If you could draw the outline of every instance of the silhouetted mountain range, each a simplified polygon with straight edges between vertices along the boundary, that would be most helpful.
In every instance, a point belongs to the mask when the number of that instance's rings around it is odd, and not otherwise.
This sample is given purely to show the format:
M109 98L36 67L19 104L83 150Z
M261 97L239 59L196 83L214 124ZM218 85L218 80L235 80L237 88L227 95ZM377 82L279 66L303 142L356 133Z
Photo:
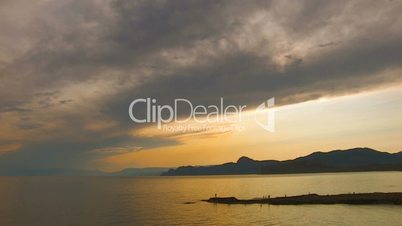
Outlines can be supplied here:
M391 154L392 153L382 152L368 148L354 148L346 150L336 150L328 152L315 152L309 155L291 160L282 161L272 160L254 160L247 157L242 157L236 162L225 163L220 165L204 166L182 166L175 169L171 169L163 173L162 176L197 175L223 175L246 174L275 174L298 173L312 173L335 172L347 172L370 171L402 171L402 152Z
M5 170L0 168L0 176L119 176L123 177L128 176L158 176L162 173L169 169L167 168L159 168L155 167L153 168L127 168L120 171L114 172L105 172L98 170L71 169L61 168L50 168L28 169L23 169Z
M115 172L105 172L97 170L66 169L60 168L26 169L20 169L8 170L0 168L0 175L5 176L155 176L159 175L168 176L193 175L225 175L248 174L274 174L297 173L345 172L368 171L402 171L402 152L391 154L392 153L382 152L368 148L355 148L346 150L338 150L327 152L315 152L309 155L291 160L282 161L274 160L254 160L244 156L239 158L237 162L230 162L219 165L205 166L182 166L175 169L161 168L128 168Z
M160 175L167 170L167 168L151 167L149 168L127 168L117 172L108 173L107 176L158 176Z

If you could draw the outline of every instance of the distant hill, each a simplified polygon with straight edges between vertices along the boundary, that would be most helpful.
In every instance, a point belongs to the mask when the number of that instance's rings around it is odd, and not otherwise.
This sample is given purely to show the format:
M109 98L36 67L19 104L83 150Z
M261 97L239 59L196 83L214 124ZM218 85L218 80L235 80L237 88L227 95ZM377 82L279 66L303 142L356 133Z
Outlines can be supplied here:
M291 160L283 161L279 164L271 166L266 166L262 167L261 173L265 174L286 173L304 173L327 172L343 172L366 171L402 171L402 154L401 152L393 154L385 152L381 152L368 148L353 148L355 149L343 150L338 150L325 153L323 152L316 152L309 155Z
M237 162L233 162L225 163L221 165L203 166L182 166L175 169L171 169L166 172L162 173L163 176L184 175L219 175L242 174L256 174L261 173L261 169L263 166L267 166L276 164L280 161L273 160L259 161L248 158L243 156Z
M0 168L0 176L122 176L120 177L129 176L158 176L162 173L168 170L168 168L127 168L120 171L114 172L105 172L98 170L88 170L76 169L54 168L50 168L28 169L23 169L5 170Z
M127 168L117 172L109 173L108 172L108 176L159 176L159 175L169 169L165 168L161 168L155 167L153 168Z
M79 169L57 168L35 168L13 169L1 169L0 167L0 176L103 176L108 173L106 173L98 170L84 170Z
M274 174L297 173L311 173L334 172L376 171L402 171L402 152L391 154L392 153L382 152L368 148L354 148L346 150L336 150L328 152L315 152L309 155L291 160L282 161L270 160L266 160L260 161L251 159L247 157L241 157L236 163L232 162L226 163L220 165L204 166L183 166L175 169L171 169L161 174L164 176L195 175L224 175L247 174Z

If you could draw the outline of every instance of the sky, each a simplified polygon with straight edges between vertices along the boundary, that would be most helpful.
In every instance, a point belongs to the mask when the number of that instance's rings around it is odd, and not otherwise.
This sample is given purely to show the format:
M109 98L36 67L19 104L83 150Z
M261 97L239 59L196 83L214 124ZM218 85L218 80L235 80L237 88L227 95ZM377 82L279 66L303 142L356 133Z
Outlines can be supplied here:
M388 152L402 151L402 19L402 1L208 1L190 1L66 0L2 0L0 7L0 172L8 172L47 168L74 168L113 171L131 167L205 165L233 161L244 155L257 159L290 159L313 152L358 147L369 147ZM176 132L160 130L153 124L138 124L130 119L128 111L131 100L148 97L155 98L159 104L167 104L178 98L185 98L198 105L217 104L222 97L227 104L248 105L241 122L231 123L208 123L208 129ZM252 109L271 97L275 97L275 132L267 132L255 123ZM198 124L192 120L185 126ZM185 110L178 117L185 115Z

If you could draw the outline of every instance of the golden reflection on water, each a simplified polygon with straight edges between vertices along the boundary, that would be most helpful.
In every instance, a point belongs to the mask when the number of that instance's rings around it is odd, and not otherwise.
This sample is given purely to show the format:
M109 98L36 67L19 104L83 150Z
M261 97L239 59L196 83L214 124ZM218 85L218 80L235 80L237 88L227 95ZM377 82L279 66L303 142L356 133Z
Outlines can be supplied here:
M261 176L254 175L244 176L169 177L116 178L110 177L0 177L0 225L159 225L163 224L236 225L271 225L275 224L284 225L400 225L402 206L382 205L371 206L359 205L355 206L347 205L305 205L283 206L261 205L236 205L212 204L198 201L211 197L216 193L220 196L235 196L241 198L248 198L259 197L266 195L276 196L312 193L324 194L384 191L382 192L402 191L402 172L373 172L369 173L309 174L291 175Z

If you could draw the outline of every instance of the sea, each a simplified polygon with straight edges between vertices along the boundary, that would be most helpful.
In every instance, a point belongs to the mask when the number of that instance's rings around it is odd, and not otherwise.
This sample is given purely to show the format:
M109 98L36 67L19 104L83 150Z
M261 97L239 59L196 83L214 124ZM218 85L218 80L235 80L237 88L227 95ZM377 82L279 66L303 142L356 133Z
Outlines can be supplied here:
M214 204L200 201L215 196L234 196L238 198L248 198L286 196L314 193L323 195L330 194L372 192L402 192L402 172L362 172L358 173L333 173L311 174L219 176L147 177L55 177L36 176L16 177L0 177L0 226L26 225L30 226L39 225L43 226L76 225L90 226L95 225L363 225L402 225L402 206L394 205L346 205L342 204L322 205L273 205L263 204L241 205Z

